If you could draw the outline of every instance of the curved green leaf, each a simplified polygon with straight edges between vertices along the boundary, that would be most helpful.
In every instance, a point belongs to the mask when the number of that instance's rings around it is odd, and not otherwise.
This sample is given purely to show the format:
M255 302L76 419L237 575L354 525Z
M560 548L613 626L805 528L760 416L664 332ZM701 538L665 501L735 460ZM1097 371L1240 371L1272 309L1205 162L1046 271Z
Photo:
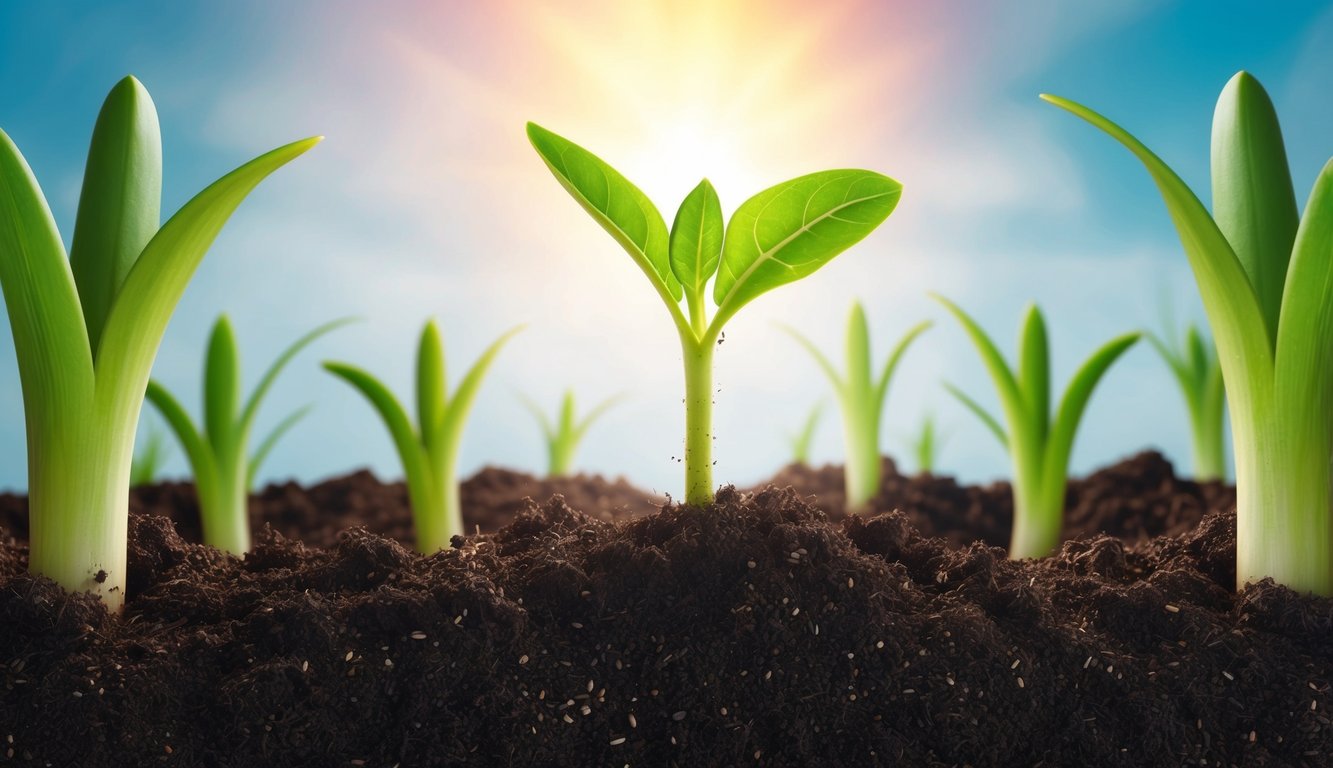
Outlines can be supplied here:
M326 370L350 384L364 396L376 410L388 430L403 464L406 477L410 485L430 484L431 474L426 463L424 448L406 412L391 391L372 375L359 368L338 362L326 362L322 365Z
M960 323L972 341L993 381L1012 434L1012 440L1006 437L1005 442L1010 449L1023 447L1025 441L1031 441L1037 435L1032 435L1027 414L1026 399L1020 389L1018 381L996 346L975 321L954 303L936 293L929 295L944 306Z
M894 373L906 351L915 339L933 326L933 322L928 320L919 323L908 330L900 339L891 352L881 372L875 387L875 402L882 405L887 395L890 383Z
M432 319L423 327L418 346L416 375L417 379L417 417L423 442L432 450L436 450L442 433L448 402L445 359L443 343L437 322Z
M1033 427L1036 440L1044 441L1049 430L1050 410L1050 375L1048 338L1044 318L1038 306L1034 303L1028 307L1020 335L1019 368L1018 381L1029 415L1029 422Z
M1133 332L1116 337L1095 351L1073 376L1063 396L1056 416L1052 424L1049 441L1046 446L1043 477L1049 482L1064 484L1071 450L1076 432L1085 408L1093 390L1109 368L1121 355L1138 341L1142 334Z
M181 444L191 465L200 497L205 497L211 488L215 487L217 479L217 464L211 447L196 427L186 411L168 390L156 381L150 380L146 386L145 399L158 410Z
M670 307L679 312L676 304L682 297L682 288L672 271L669 261L669 236L663 217L646 195L617 171L589 151L558 135L530 122L527 131L530 142L560 183L585 209L629 254L654 284Z
M727 227L719 272L714 287L714 300L720 309L718 318L724 320L754 298L778 286L806 277L842 252L868 235L890 215L901 196L901 184L885 176L866 170L833 170L806 175L771 187L744 202L733 215Z
M1002 425L987 411L977 402L953 384L944 381L943 386L949 392L963 405L981 420L988 429L997 439L1006 451L1011 450L1008 438Z
M252 426L261 403L283 369L293 358L317 339L339 328L357 321L357 318L347 317L334 320L316 327L289 345L270 365L248 398L236 424L236 430L242 443Z
M1262 85L1246 72L1237 73L1227 84L1219 97L1214 115L1211 152L1213 218L1247 274L1261 308L1270 338L1276 337L1284 283L1299 216L1279 122L1272 103Z
M442 432L442 442L447 450L455 450L462 436L462 429L480 387L481 382L503 346L525 327L520 325L509 330L492 343L473 364L464 376L450 399L446 409Z
M607 412L611 408L625 400L625 394L617 394L603 400L585 414L575 427L575 441L581 441L590 426Z
M162 149L158 117L151 96L138 80L128 75L114 86L105 101L94 128L79 202L69 262L77 287L92 351L97 349L106 317L120 288L139 255L157 231L161 221Z
M312 138L293 143L267 153L236 169L195 196L156 233L131 269L111 307L96 356L95 370L107 373L97 377L97 395L102 413L135 412L135 401L142 396L150 370L168 322L195 269L227 220L249 193L268 175L314 146L320 139Z
M869 389L873 387L871 370L872 360L868 322L863 308L860 302L854 302L849 313L845 335L845 355L846 359L845 386L859 402L866 403L874 395Z
M203 386L204 414L204 433L218 457L229 455L237 443L238 435L234 432L235 419L240 399L240 362L234 330L225 313L215 322L208 345L205 362Z
M789 326L780 324L778 327L790 336L811 355L830 381L839 397L843 397L848 387L832 363L812 341L795 329Z
M245 485L247 489L253 488L258 471L279 440L296 424L309 413L313 406L306 405L291 413L275 426L271 432L263 439L248 461Z
M723 243L724 227L719 197L708 180L704 179L687 195L677 212L670 233L670 265L673 274L681 284L693 311L695 303L700 303L707 282L717 271Z

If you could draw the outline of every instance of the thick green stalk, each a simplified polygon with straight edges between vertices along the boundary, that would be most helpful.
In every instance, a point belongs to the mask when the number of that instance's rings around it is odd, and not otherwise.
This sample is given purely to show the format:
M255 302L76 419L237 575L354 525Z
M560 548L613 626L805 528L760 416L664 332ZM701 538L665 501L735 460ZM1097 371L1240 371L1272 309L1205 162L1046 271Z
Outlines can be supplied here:
M863 510L878 493L881 481L881 458L879 448L879 431L880 423L878 418L870 418L863 411L842 407L845 449L845 484L846 504L849 511ZM857 402L866 402L863 398Z
M239 557L249 551L251 542L248 507L249 489L246 482L249 475L244 456L239 455L241 466L235 466L235 459L229 462L225 459L219 462L218 482L215 493L199 497L203 538L210 545Z
M712 459L713 362L716 344L709 336L700 341L682 334L681 339L685 379L686 435L684 460L685 468L685 500L687 504L702 506L711 503L713 498Z

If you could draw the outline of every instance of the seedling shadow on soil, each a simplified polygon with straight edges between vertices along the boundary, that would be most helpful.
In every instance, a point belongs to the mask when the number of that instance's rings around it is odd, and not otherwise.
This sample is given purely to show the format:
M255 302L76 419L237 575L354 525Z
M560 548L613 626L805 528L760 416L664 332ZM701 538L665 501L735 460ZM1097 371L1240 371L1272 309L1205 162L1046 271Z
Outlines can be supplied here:
M592 519L557 499L525 506L507 526L428 557L365 529L349 530L328 548L310 546L267 529L244 561L183 541L166 518L137 514L131 519L129 598L123 617L111 617L93 595L68 593L25 571L25 544L7 533L0 551L0 713L13 757L37 764L363 765L1031 765L1319 765L1333 745L1327 713L1333 650L1333 600L1301 597L1268 582L1234 593L1234 517L1229 489L1177 480L1161 457L1147 453L1070 485L1072 535L1102 524L1127 538L1095 534L1067 543L1049 559L1013 562L984 541L1004 541L1005 486L961 487L944 478L907 479L890 470L876 503L909 509L838 520L832 494L843 486L835 468L788 470L777 479L801 490L722 491L710 509L675 506L619 523ZM341 509L368 509L393 496L404 530L408 520L403 489L357 475L310 489L270 488L259 506L274 513L284 493L295 507L361 495ZM806 501L814 492L833 516Z

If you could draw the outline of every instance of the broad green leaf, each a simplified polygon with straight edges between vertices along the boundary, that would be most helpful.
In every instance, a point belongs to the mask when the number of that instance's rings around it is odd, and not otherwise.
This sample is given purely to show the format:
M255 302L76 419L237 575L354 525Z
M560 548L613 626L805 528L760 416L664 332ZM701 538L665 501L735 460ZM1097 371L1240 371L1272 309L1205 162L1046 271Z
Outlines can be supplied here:
M209 340L205 362L203 388L204 414L204 431L218 458L229 455L235 444L234 418L239 407L241 386L239 353L233 327L225 314L216 321Z
M1079 104L1054 96L1042 95L1043 99L1072 113L1104 131L1128 149L1141 161L1156 183L1175 226L1196 278L1232 394L1242 402L1255 403L1268 396L1266 390L1274 369L1274 350L1265 327L1264 314L1255 291L1234 251L1207 211L1188 187L1168 166L1129 133L1101 115Z
M1214 115L1211 154L1214 219L1245 270L1260 305L1270 339L1275 338L1285 278L1299 216L1279 122L1270 98L1256 79L1242 71L1229 81L1219 97Z
M975 415L976 415L1007 451L1010 450L1009 441L1004 429L997 419L990 414L986 409L960 389L951 383L945 382L942 386L963 405Z
M891 214L901 195L901 184L885 176L865 170L834 170L807 175L776 185L745 201L735 212L727 227L720 268L714 287L714 299L720 308L719 317L729 316L754 298L776 287L803 278L869 234Z
M92 350L96 352L106 318L116 295L134 263L158 229L161 220L162 150L158 117L152 99L140 82L130 75L119 82L110 92L95 123L78 209L69 262L77 285Z
M528 123L527 132L530 142L560 183L585 209L629 254L673 307L682 297L682 287L672 272L669 256L669 234L662 216L646 195L608 164L582 147L533 123Z
M717 271L723 243L724 227L719 196L706 178L689 193L679 208L670 231L670 263L672 272L682 285L687 297L701 295L707 282Z
M1277 402L1297 421L1327 430L1333 406L1333 162L1332 158L1322 169L1312 190L1297 234L1284 294L1277 340L1277 358L1275 381Z
M147 378L168 322L193 273L223 226L245 197L268 175L314 146L321 139L313 138L291 143L252 160L209 186L187 203L154 236L131 269L110 310L96 357L98 407L101 413L133 412L135 400L142 397Z
M75 284L57 227L32 171L7 134L0 130L0 280L11 325L24 399L29 446L57 432L62 420L82 419L94 391L93 361ZM41 451L30 451L31 456L41 455Z
M446 367L442 338L437 323L432 319L424 327L420 337L417 356L417 418L424 443L433 450L437 449L444 423L448 398L447 392Z
M280 439L293 427L310 412L312 406L306 405L291 413L275 426L271 432L263 439L251 457L248 463L245 485L247 489L253 488L260 468Z
M298 354L317 339L340 327L356 322L356 318L347 317L339 319L320 325L299 338L288 346L271 364L247 399L244 407L237 421L236 431L239 437L239 442L243 444L253 424L262 401L283 369Z
M1048 339L1044 317L1036 304L1031 304L1027 309L1020 336L1019 366L1018 377L1020 390L1024 395L1031 423L1035 430L1037 439L1044 441L1048 432L1050 415L1050 376Z
M353 386L364 396L377 411L390 434L404 467L409 484L430 483L431 474L426 463L422 444L405 410L391 391L372 375L357 367L335 362L324 362L324 368Z
M1142 334L1135 332L1116 337L1094 352L1075 374L1066 389L1055 418L1052 423L1044 460L1046 482L1064 485L1070 453L1078 426L1093 390L1109 368L1121 355L1138 341Z

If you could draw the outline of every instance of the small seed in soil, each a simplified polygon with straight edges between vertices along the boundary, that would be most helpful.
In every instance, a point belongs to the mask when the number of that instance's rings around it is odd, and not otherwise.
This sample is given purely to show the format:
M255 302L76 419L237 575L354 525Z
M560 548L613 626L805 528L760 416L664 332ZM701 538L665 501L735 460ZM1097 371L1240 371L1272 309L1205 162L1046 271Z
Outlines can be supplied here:
M529 657L526 653L519 658L519 664L524 665L529 662Z
M609 744L612 746L618 746L625 743L626 739L625 737L618 737L610 740Z
M686 711L676 711L672 716L672 720L678 722L683 720L686 716Z
M428 637L425 632L419 630L411 633L410 638L414 640L424 640Z
M1017 668L1020 664L1020 659L1016 659L1012 662L1011 666L1011 670Z
M1164 606L1166 611L1173 613L1180 613L1180 608L1172 604L1167 604Z
M1025 687L1024 679L1020 676L1018 677L1017 678L1017 684L1020 689Z
M1221 674L1230 681L1234 681L1234 676L1230 673L1224 670Z

